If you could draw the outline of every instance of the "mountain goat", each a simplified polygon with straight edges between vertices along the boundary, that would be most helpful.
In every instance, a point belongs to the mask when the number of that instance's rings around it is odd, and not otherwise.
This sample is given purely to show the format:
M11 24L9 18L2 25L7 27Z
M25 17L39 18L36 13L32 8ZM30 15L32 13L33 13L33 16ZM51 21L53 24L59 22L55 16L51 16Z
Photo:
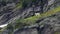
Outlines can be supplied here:
M39 13L35 13L35 16L39 16L41 14Z

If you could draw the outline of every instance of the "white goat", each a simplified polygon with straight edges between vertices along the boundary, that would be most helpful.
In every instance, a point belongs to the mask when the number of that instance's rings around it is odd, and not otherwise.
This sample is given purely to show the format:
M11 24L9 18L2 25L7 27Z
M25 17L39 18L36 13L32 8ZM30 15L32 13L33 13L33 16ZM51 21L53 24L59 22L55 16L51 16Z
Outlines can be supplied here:
M39 13L35 13L36 16L39 16L41 14Z

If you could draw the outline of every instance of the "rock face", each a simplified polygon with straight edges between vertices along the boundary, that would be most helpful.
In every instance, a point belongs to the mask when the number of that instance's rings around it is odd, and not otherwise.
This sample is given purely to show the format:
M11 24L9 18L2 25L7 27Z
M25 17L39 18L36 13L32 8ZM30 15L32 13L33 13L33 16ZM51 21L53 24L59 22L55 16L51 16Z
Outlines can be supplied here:
M16 1L16 0L6 0L7 3L5 3L0 1L0 25L7 24L12 22L12 23L15 23L15 21L16 19L20 19L20 18L27 18L27 17L30 17L33 16L33 13L37 12L36 13L39 12L41 8L40 7L39 5L34 7L34 10L33 10L33 7L29 5L31 5L31 2L28 4L28 7L25 8L24 9L16 8L17 3L19 3L20 0L18 0ZM31 28L32 26L30 27L29 26L26 26L27 28L23 28L21 29L21 28L19 28L13 32L13 34L54 34L55 31L60 31L60 13L57 13L56 14L48 17L47 17L40 22L38 23L42 23L43 25L40 26L40 27L37 26L39 24L35 25L37 27ZM60 6L60 3L57 3L58 4L52 5L50 8L48 8L48 10L54 9L55 7ZM7 29L2 32L0 32L0 34L11 34L9 32L11 32L10 30ZM59 0L50 0L50 1L48 1L48 6L52 4L55 2L59 1ZM47 10L46 10L46 6L44 5L44 9L43 9L45 13ZM38 3L39 1L37 1ZM35 11L33 12L33 11ZM14 26L13 24L12 24ZM37 4L36 5L37 5ZM16 9L15 9L16 8ZM11 27L12 28L12 27Z
M32 16L34 12L31 11L33 11L33 7L26 8L21 10L21 9L14 10L15 6L16 8L16 3L17 1L18 4L19 0L15 1L13 0L7 0L6 2L8 3L4 3L7 5L5 6L1 3L3 2L0 2L1 4L0 8L1 6L0 11L0 25L4 24L10 21L11 19L16 17L20 15L20 17L25 18L23 17L28 17ZM36 6L34 9L34 11L40 11L40 7L39 9L40 6ZM54 3L50 3L50 2L54 2L54 1L50 1L48 4L50 5ZM59 4L58 3L58 5L59 5ZM44 8L44 10L45 10L45 9Z
M36 28L32 28L31 30L31 28L23 29L19 29L15 31L15 34L39 34L41 31L41 34L54 34L55 31L60 31L60 23L59 25L60 21L59 22L60 18L60 13L58 13L56 14L46 18L42 21L39 23L44 23L46 25L42 26L44 27L40 26L40 31L39 33L36 26Z
M25 29L27 30L23 29L25 30L20 30L14 33L17 34L38 34L36 29Z

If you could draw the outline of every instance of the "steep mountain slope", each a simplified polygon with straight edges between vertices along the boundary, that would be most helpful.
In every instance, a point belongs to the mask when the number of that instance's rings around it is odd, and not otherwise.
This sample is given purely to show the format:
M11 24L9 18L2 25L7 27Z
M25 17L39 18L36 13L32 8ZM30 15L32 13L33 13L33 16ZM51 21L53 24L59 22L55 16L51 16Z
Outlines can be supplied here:
M60 20L60 12L57 13L51 16L44 18L42 21L39 21L39 24L40 24L40 28L42 28L42 29L40 29L41 30L41 34L54 34L54 32L60 32L59 30L60 30L60 24L59 23L60 23L59 19ZM35 24L30 26L29 25L24 26L24 24L21 23L20 26L19 26L20 28L18 28L17 30L14 30L14 34L34 34L35 33L35 34L38 34L38 32L37 32L37 26L38 26L38 24ZM10 30L12 31L12 29L9 29L9 30L8 29L6 30L3 33L5 32L6 34L8 34L8 32L10 32ZM12 28L12 26L14 27L14 25L12 25L12 23L10 24L10 28ZM19 25L19 24L18 24ZM22 24L22 25L21 24ZM12 25L12 26L11 25ZM42 27L43 27L43 28Z
M3 1L2 2L0 2L0 26L7 24L6 26L2 27L2 28L0 27L2 29L0 30L0 34L56 34L57 31L59 33L60 32L60 27L59 26L60 26L59 22L60 23L59 19L60 20L60 1L59 0L50 0L50 1L48 0L48 6L47 3L46 4L45 3L43 8L43 13L41 13L42 11L41 10L39 2L40 2L40 0L34 1L34 0L33 1L35 2L33 4L31 0L26 0L24 1L24 0L18 0L16 1L16 0L6 0L5 3ZM43 0L44 2L47 2L46 0ZM39 13L36 17L36 14ZM25 3L27 3L26 5ZM24 4L25 4L25 5ZM46 5L47 5L47 6ZM34 7L33 7L34 6ZM41 14L40 13L41 13Z

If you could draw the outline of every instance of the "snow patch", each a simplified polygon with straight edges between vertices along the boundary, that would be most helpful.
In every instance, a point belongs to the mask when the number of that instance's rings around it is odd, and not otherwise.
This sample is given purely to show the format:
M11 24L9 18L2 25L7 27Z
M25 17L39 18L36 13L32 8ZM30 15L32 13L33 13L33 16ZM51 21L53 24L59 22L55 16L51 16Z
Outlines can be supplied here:
M8 25L9 24L2 24L4 25L0 25L0 28L2 28Z

